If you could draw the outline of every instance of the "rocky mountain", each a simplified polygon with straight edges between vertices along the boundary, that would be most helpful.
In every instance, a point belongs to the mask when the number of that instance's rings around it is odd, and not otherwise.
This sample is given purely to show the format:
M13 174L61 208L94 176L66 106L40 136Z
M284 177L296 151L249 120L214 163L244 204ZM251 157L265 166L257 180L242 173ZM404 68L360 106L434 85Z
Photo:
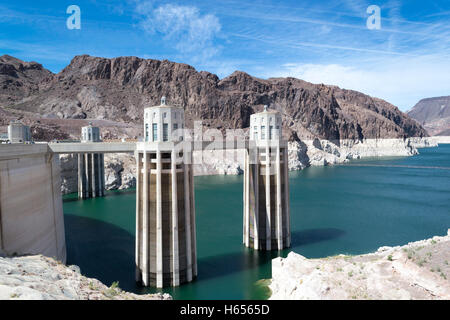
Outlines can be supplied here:
M7 107L12 106L26 98L34 95L39 92L39 84L46 79L52 78L53 74L49 71L45 69L42 65L35 62L25 62L8 55L4 55L0 57L0 105Z
M450 96L442 96L444 97L439 97L423 99L418 102L408 113L409 116L417 121L427 130L430 135L450 135Z
M77 137L80 127L86 124L89 119L95 119L94 124L102 127L102 131L108 138L137 137L141 134L143 107L159 104L160 96L166 95L169 103L185 106L187 127L195 120L202 120L205 126L223 129L248 127L250 115L261 110L265 104L281 112L286 138L295 139L301 138L306 139L316 138L332 140L350 139L423 137L427 135L426 131L416 122L387 102L358 92L321 84L317 85L293 78L258 79L238 70L224 79L205 71L199 72L189 65L167 61L124 57L109 59L84 55L74 57L70 64L58 74L53 74L35 62L27 63L8 56L0 57L0 113L5 113L2 119L19 118L32 125L39 119L40 135L45 136L42 132L48 126L56 133Z

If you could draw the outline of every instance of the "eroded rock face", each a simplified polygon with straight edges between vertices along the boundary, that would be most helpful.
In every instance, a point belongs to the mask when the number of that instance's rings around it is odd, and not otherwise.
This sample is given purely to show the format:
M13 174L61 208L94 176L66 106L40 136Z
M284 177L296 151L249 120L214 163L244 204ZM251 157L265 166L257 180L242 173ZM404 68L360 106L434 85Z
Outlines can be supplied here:
M109 288L98 280L81 275L82 270L77 266L67 266L51 258L40 255L35 256L29 256L9 258L5 257L0 257L0 300L172 300L171 296L167 294L154 294L138 295L126 292L118 288L113 286Z
M61 190L62 194L67 194L79 191L78 190L78 156L71 154L64 154L59 156L60 160L61 172Z
M111 138L126 134L126 128L119 127L119 123L142 124L143 107L157 104L164 94L171 104L184 106L186 113L186 127L191 127L194 120L202 120L205 125L222 130L248 127L250 115L261 110L265 104L281 112L286 138L315 139L329 140L419 137L426 136L425 130L416 122L387 102L355 91L346 90L333 86L317 85L293 78L258 79L238 70L221 81L217 76L207 72L198 72L191 66L174 62L126 57L107 59L84 55L74 57L70 64L58 74L54 75L45 70L33 73L20 70L9 62L4 62L3 83L0 92L9 106L42 117L64 119L99 119L115 121L118 132L111 131ZM32 90L25 90L8 101L7 96L15 92L14 72L25 78L24 74L32 78L29 85ZM14 65L27 64L16 59ZM5 105L0 98L0 107ZM2 56L1 61L9 60Z
M435 97L431 98L423 99L416 104L407 114L412 118L422 125L423 125L430 135L450 135L450 96L445 96L441 97Z
M271 299L292 299L296 300L311 299L406 299L442 299L446 300L450 298L450 265L446 262L450 260L450 229L447 236L441 237L436 236L431 239L410 243L404 246L392 247L383 247L374 253L356 256L346 256L342 255L319 259L308 259L291 251L287 258L277 258L272 261L272 281L269 287L272 291Z
M105 186L106 190L116 190L127 189L136 187L136 182L135 171L136 167L135 160L134 156L129 154L105 154L104 158L105 164Z
M239 175L243 173L244 167L244 155L245 149L239 149L234 151L205 151L203 152L195 151L193 156L194 166L194 176L211 175Z
M288 144L288 162L289 170L296 171L301 170L310 165L310 160L307 154L307 148L306 144L300 141L289 141Z
M47 81L53 77L52 73L44 68L42 65L35 62L25 62L8 55L4 55L0 57L0 103L2 106L6 106L12 103L19 102L23 99L39 93L39 87L43 82Z

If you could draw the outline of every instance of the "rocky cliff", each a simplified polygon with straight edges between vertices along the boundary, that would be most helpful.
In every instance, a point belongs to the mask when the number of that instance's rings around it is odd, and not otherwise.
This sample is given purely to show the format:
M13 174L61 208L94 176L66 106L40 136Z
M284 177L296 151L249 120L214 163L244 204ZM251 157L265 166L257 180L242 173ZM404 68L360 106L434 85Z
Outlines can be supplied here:
M450 228L447 236L441 237L436 236L431 239L410 243L404 246L392 247L382 247L377 252L365 255L351 256L341 255L319 259L309 259L292 252L285 258L277 258L272 261L272 281L269 286L272 291L271 299L292 299L296 300L311 299L360 299L383 300L390 299L399 300L450 299Z
M327 140L420 137L427 135L421 126L388 102L356 92L332 86L312 84L295 78L280 78L260 79L238 71L223 79L204 71L199 72L189 65L171 62L131 57L123 57L108 59L84 55L75 57L67 67L58 74L52 74L35 63L28 63L6 56L0 57L0 112L6 112L11 117L21 117L25 123L31 123L40 118L43 125L54 125L62 131L75 137L79 135L79 127L86 124L86 119L96 119L107 137L138 137L141 133L143 108L158 103L161 96L165 95L170 103L185 106L188 128L194 120L202 120L206 126L222 129L248 127L250 114L262 110L263 105L267 104L281 112L286 136L292 140L300 138L307 139L319 138Z
M450 96L442 96L444 97L439 97L423 99L416 104L407 114L418 122L423 125L430 135L450 136Z

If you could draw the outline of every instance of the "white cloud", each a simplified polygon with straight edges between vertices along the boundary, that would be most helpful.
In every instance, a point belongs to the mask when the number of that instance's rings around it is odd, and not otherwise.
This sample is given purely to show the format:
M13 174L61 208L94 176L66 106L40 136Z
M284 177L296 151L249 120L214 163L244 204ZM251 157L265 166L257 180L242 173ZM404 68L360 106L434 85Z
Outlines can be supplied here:
M194 53L204 58L210 57L217 53L218 47L214 44L214 40L221 30L221 25L219 20L215 15L209 14L201 14L197 7L189 6L184 6L167 4L154 8L152 2L139 2L136 7L136 12L140 15L141 19L139 25L143 30L152 35L156 33L161 33L164 40L172 43L172 46L182 53Z
M368 62L364 64L313 64L291 63L282 65L280 70L274 72L269 76L293 77L314 83L321 83L338 86L342 88L356 90L375 97L383 99L397 106L404 111L409 110L421 99L434 96L450 95L450 73L446 72L450 69L450 61L449 57L433 56L422 56L422 57L394 58Z

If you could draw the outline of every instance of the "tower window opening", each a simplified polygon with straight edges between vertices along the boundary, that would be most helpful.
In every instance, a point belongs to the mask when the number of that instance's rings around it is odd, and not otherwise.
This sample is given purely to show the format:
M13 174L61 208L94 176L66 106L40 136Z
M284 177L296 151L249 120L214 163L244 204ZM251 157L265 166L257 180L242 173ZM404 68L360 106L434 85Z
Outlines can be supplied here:
M166 124L163 124L163 141L168 141L168 124L164 123Z
M152 127L152 131L153 141L157 141L157 124L153 124Z

